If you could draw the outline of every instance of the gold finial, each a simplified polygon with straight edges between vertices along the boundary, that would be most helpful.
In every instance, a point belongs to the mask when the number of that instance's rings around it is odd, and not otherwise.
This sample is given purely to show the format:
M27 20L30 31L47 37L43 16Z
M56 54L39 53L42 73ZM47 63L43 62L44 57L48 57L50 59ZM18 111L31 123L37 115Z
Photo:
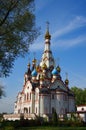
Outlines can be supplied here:
M65 83L68 87L69 82L68 77L68 73L66 71L66 78Z
M58 65L57 66L57 70L60 74L61 70L61 69L59 65L60 58L58 56L57 61Z
M45 39L51 39L51 35L49 33L49 22L47 20L46 24L47 26L47 30L45 35Z
M29 57L29 61L27 66L30 68L30 59Z
M34 51L33 56L34 54L34 59L32 60L33 64L36 64L37 61L35 57L36 53Z

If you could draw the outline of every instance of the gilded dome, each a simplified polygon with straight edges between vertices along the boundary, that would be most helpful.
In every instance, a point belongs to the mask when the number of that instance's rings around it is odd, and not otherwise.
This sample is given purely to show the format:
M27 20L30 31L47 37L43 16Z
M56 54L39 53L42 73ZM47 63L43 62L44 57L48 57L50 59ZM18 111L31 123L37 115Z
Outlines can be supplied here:
M42 69L46 69L47 67L48 66L44 63L42 66Z
M51 39L51 34L50 36L49 31L47 31L45 35L45 39Z
M69 80L67 78L65 81L66 86L67 85L69 84Z
M60 73L61 69L58 64L57 68L56 68L59 73Z

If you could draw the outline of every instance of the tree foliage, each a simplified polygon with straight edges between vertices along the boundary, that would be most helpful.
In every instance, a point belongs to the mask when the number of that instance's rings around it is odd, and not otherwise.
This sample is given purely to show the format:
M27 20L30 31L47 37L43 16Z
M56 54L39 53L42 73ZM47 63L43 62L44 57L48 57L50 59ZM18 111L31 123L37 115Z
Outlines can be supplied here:
M52 121L54 125L57 125L58 121L58 117L56 112L55 109L52 115Z
M76 105L79 105L86 104L86 89L82 89L77 87L72 87L71 90L73 91L75 95Z
M29 45L36 39L39 34L38 30L40 29L36 28L35 22L34 7L34 0L0 0L0 77L4 76L8 76L11 71L11 69L13 66L14 62L17 57L22 56L24 57L25 55L29 50Z

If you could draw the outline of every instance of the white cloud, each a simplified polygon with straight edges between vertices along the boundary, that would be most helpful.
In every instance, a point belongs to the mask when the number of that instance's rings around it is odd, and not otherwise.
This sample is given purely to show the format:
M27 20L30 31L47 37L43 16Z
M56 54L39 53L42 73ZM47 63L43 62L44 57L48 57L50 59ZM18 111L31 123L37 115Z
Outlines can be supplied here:
M32 51L36 51L41 50L45 47L44 46L43 42L40 42L41 40L40 38L39 42L33 44L32 46L31 44L30 50Z
M52 37L55 38L61 36L74 30L81 27L86 26L86 17L81 16L77 16L71 21L70 22L68 25L61 29L56 31L57 32L53 33Z
M59 46L62 47L68 48L71 47L75 46L82 43L86 42L86 35L80 35L82 36L79 35L75 38L72 39L60 40L55 39L57 38L72 31L81 27L82 27L86 26L86 17L78 16L76 16L75 19L74 19L71 21L70 22L68 25L61 29L56 31L56 32L52 34L52 39L54 43L53 45L51 44L53 47L54 45L54 47L58 45ZM36 44L31 45L30 50L33 51L40 51L41 49L41 52L44 48L44 43L42 35L35 43ZM57 43L58 40L58 44Z
M63 47L67 48L75 46L79 44L82 44L86 42L86 35L83 35L79 36L75 38L67 40L58 40L58 44L54 41L55 45L54 43L53 46L57 46L57 45L60 47L62 47L65 48Z

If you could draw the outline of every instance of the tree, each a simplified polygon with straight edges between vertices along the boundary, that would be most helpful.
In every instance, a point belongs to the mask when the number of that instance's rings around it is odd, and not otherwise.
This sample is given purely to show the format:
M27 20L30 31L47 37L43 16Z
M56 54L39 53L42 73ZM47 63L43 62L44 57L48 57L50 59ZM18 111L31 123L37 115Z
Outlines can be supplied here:
M82 89L77 87L72 87L71 89L74 93L75 95L76 105L79 105L86 104L86 97L85 99L86 95L86 89Z
M58 117L56 112L55 109L52 115L52 121L54 125L57 125L58 121Z
M38 27L37 29L35 23L34 6L34 0L0 0L0 77L7 76L9 76L10 71L11 73L12 68L17 57L21 56L24 57L26 53L30 52L29 51L29 45L36 39L39 34Z
M5 96L4 88L1 84L0 87L0 98L1 100L2 96Z

